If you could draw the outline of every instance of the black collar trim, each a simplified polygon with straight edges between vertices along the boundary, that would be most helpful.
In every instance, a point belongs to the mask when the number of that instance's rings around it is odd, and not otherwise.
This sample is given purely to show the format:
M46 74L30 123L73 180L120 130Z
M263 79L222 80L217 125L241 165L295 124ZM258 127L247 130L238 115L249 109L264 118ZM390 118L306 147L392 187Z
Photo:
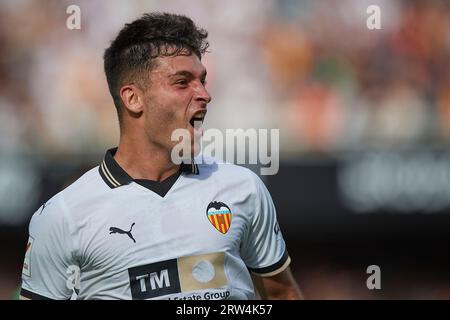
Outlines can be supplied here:
M130 183L135 180L125 172L115 160L113 157L117 150L117 148L112 148L107 151L103 160L99 167L99 171L100 175L106 184L111 188L116 188ZM198 166L192 158L191 163L182 163L180 166L180 172L184 172L197 175L199 174Z

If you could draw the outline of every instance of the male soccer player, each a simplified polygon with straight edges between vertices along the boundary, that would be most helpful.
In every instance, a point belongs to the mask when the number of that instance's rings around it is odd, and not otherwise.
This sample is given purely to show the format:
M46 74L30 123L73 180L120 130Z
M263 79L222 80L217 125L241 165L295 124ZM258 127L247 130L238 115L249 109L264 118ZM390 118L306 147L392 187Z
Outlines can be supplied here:
M118 112L120 127L120 142L118 147L107 151L102 163L45 203L33 216L29 228L29 237L23 269L21 296L28 299L69 299L75 289L78 299L255 299L255 286L263 299L298 299L301 295L289 268L290 259L276 219L276 212L269 193L259 178L249 170L232 164L197 164L194 159L177 165L172 159L171 152L177 142L170 139L173 131L180 128L188 130L193 142L202 132L193 126L194 120L203 121L211 98L205 87L206 70L200 61L208 46L206 31L197 27L190 18L180 15L153 12L125 26L104 53L104 67L109 88Z

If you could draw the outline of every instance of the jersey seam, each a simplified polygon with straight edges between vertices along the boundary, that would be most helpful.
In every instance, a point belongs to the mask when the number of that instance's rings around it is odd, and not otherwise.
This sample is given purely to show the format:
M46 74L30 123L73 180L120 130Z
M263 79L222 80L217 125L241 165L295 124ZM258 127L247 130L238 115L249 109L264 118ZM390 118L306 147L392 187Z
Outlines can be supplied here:
M60 198L62 208L65 216L67 220L68 226L70 233L74 236L70 236L70 242L72 246L73 252L71 252L72 259L78 262L79 256L80 258L79 251L79 247L80 249L78 238L77 236L76 241L72 237L76 237L75 232L76 228L75 227L75 221L72 216L71 212L67 204L63 195L61 195L61 200Z

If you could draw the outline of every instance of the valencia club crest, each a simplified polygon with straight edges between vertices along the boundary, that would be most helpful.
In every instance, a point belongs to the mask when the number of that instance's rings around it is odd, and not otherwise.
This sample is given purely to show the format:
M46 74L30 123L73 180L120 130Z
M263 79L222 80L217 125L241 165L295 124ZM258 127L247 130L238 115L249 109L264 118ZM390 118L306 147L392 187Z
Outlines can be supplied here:
M232 218L232 213L230 208L226 204L222 202L218 202L214 201L215 202L210 202L208 206L206 211L207 217L212 225L220 232L223 234L227 233L230 227Z

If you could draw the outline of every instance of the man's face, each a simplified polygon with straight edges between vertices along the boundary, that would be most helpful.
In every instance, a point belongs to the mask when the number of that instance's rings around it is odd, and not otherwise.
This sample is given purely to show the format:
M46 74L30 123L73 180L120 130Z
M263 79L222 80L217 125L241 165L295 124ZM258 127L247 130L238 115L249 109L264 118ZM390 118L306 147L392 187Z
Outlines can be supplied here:
M179 141L171 141L172 132L177 129L185 129L190 135L191 156L199 151L199 146L198 141L201 137L202 132L201 125L206 114L207 104L212 100L205 87L206 70L200 60L194 53L190 55L181 55L170 57L156 57L155 66L150 72L150 80L145 92L144 97L145 108L144 112L145 120L145 128L148 139L154 144L170 152ZM194 119L196 128L194 130ZM197 128L199 123L201 128Z

